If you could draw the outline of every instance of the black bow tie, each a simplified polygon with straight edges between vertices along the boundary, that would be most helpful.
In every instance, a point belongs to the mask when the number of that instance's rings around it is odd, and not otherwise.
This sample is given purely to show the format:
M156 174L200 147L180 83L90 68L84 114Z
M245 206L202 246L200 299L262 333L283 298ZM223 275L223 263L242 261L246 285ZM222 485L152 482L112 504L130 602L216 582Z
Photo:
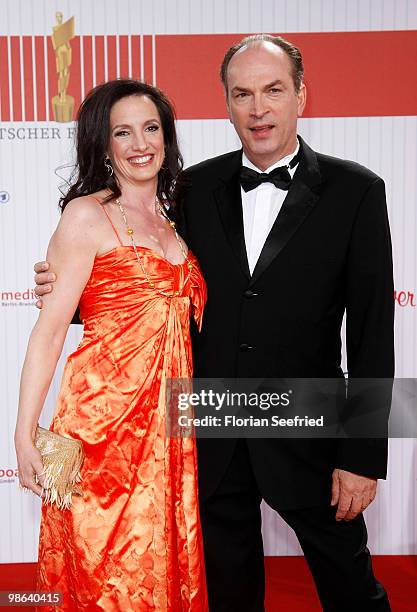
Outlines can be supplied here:
M244 166L241 167L239 178L240 183L245 192L251 191L263 183L269 182L275 185L277 188L288 191L290 187L292 180L291 176L289 172L289 168L293 168L299 161L299 152L293 158L288 165L277 167L269 173L259 173L251 169Z

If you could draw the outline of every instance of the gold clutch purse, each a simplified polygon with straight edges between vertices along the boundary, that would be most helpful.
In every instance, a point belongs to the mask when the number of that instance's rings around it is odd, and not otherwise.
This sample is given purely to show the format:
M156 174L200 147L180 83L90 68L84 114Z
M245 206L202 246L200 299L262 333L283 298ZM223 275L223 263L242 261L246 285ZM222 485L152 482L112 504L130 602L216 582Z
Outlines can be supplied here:
M76 484L82 480L80 471L84 458L83 446L81 441L66 437L38 426L36 430L35 439L35 445L42 457L43 467L43 473L45 480L43 487L43 503L56 503L58 507L62 509L70 507L72 495L78 495L82 496L82 491Z

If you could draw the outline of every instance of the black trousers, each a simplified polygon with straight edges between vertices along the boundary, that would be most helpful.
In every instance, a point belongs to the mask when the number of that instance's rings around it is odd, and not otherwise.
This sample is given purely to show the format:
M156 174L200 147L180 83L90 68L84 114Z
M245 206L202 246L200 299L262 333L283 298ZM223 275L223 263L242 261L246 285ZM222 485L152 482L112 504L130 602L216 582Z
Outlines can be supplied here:
M215 493L200 504L205 553L210 612L264 612L264 567L260 504L262 499L253 474L245 441L239 440L229 467ZM335 509L329 506L286 511L275 508L291 528L295 531L312 574L324 612L389 612L390 608L387 595L381 584L376 581L373 573L370 554L367 545L367 532L362 514L348 522L335 522Z

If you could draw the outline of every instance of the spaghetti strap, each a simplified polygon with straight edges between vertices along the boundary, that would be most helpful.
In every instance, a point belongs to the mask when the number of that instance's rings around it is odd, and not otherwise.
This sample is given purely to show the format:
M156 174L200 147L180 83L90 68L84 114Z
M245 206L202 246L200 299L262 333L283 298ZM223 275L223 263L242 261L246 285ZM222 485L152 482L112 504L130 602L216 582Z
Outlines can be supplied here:
M119 234L108 213L108 212L103 204L99 199L94 196L92 196L98 203L101 207L107 218L113 229L114 233L115 233L120 245L124 246Z

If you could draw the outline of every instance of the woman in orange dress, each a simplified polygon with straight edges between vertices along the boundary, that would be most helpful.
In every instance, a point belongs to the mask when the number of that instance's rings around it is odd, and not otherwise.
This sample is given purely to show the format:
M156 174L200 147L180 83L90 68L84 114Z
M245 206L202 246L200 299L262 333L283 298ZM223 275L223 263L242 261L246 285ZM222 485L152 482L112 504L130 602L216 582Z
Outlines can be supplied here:
M42 506L37 590L63 592L64 604L49 609L71 611L141 611L204 612L208 610L198 505L196 449L193 437L170 437L167 428L167 386L171 378L189 379L192 375L190 313L200 326L207 292L198 264L171 222L176 184L182 165L176 137L173 111L167 98L154 87L132 80L116 80L97 87L85 98L78 115L76 179L61 203L63 214L50 243L47 258L58 278L53 291L47 296L30 338L22 375L20 400L15 438L21 484L42 496L44 479L41 457L33 442L37 423L69 326L78 304L84 327L83 341L67 360L51 430L83 442L85 457L81 472L82 496L74 495L69 508L59 509L55 503Z

